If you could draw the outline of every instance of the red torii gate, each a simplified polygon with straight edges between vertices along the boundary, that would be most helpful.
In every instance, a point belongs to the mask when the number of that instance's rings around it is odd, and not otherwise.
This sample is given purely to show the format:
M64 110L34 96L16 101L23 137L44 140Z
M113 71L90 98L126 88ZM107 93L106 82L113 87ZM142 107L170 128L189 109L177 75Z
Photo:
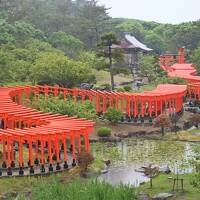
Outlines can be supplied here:
M53 94L54 96L63 95L63 99L67 100L70 96L75 102L79 100L84 104L87 99L95 106L97 114L105 113L108 108L115 108L119 109L129 118L139 118L143 119L147 116L151 118L155 117L164 112L171 114L181 112L183 105L183 99L186 94L186 85L179 85L165 84L157 86L156 90L141 93L117 92L111 92L88 90L83 90L76 88L63 88L48 86L27 86L0 88L0 103L1 109L0 114L3 124L1 124L3 129L0 129L0 142L3 146L3 162L2 166L7 169L8 176L12 174L12 167L15 166L14 146L17 142L19 146L19 165L20 169L19 174L23 174L24 159L23 152L24 144L28 144L29 150L28 163L30 167L30 174L34 174L34 164L38 164L41 159L41 172L45 172L46 155L45 148L48 148L48 157L49 171L53 171L53 162L52 155L56 156L57 171L61 168L60 163L63 163L64 168L68 168L67 157L67 145L66 141L69 140L71 146L73 162L72 165L75 165L76 139L77 143L77 152L81 152L81 138L84 138L85 148L86 151L90 151L89 136L93 129L94 122L83 119L78 119L74 117L63 116L59 114L45 113L23 106L23 99L28 100L33 92L36 101L40 98L40 94L44 94L46 101L49 94ZM181 77L194 83L200 82L200 78L193 76L195 70L192 65L184 64L185 60L185 54L182 48L177 57L171 55L161 56L160 61L161 67L168 71L168 75L172 77ZM188 90L190 94L197 94L199 99L200 88L198 84L190 84ZM63 158L60 157L60 147L63 146ZM170 62L175 60L179 64L170 66ZM39 148L41 149L39 153Z
M16 166L16 162L14 146L18 143L19 149L19 174L24 175L23 167L25 166L24 160L25 161L23 154L24 145L27 144L29 149L28 162L30 169L30 174L34 174L34 165L39 163L39 157L41 161L41 172L45 173L45 164L48 162L49 166L49 171L53 172L53 165L52 154L56 159L56 170L61 170L61 163L63 163L63 168L68 168L67 155L67 140L69 140L71 148L73 161L72 166L76 165L76 154L74 153L82 151L81 142L84 138L85 150L90 152L89 135L93 130L94 122L90 120L80 119L73 117L63 116L59 114L47 113L40 112L33 109L27 108L22 105L24 96L29 99L31 92L38 93L33 90L34 87L28 86L23 86L25 87L0 88L0 104L1 108L0 115L2 129L0 129L0 142L3 146L3 160L2 167L7 169L7 174L12 176L12 168ZM63 158L60 157L60 147L63 146ZM45 148L48 147L48 152L45 156ZM49 156L46 163L46 156ZM0 175L3 173L0 169ZM77 148L75 147L77 142Z
M176 112L180 112L182 108L183 98L186 94L186 85L182 85L162 84L164 85L159 85L156 89L150 92L139 93L117 92L98 91L90 90L83 90L75 88L75 89L62 88L49 86L35 86L32 88L34 94L38 93L43 94L47 97L51 92L56 96L65 93L64 100L69 96L76 102L80 98L83 104L87 99L95 105L96 110L97 114L105 113L108 108L115 108L119 109L129 118L133 117L134 118L138 117L143 118L146 116L150 117L154 116L158 116L158 114L163 112L167 107L170 115ZM38 92L34 92L35 90Z
M161 68L162 68L168 72L168 76L171 77L177 77L181 78L185 80L188 86L188 94L190 98L193 96L200 101L200 76L197 76L196 73L196 69L193 63L186 63L185 54L186 56L185 49L186 48L179 48L179 52L178 55L166 54L160 56L160 60L159 58ZM171 62L176 62L174 63Z

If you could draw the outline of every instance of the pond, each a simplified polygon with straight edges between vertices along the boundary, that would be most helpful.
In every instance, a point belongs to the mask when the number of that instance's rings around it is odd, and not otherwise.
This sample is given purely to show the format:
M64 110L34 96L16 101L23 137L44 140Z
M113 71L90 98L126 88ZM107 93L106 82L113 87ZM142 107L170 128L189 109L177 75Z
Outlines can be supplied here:
M133 138L129 138L117 143L96 143L92 144L92 151L93 155L101 158L105 160L111 160L112 165L111 166L106 174L102 174L99 178L103 180L107 181L113 184L117 184L121 182L127 184L137 186L141 183L149 180L150 179L143 174L144 173L136 172L140 167L149 165L150 164L162 166L168 166L174 172L185 173L189 173L193 171L192 167L189 162L194 154L194 148L200 147L200 144L196 144L187 142L171 141L152 140Z

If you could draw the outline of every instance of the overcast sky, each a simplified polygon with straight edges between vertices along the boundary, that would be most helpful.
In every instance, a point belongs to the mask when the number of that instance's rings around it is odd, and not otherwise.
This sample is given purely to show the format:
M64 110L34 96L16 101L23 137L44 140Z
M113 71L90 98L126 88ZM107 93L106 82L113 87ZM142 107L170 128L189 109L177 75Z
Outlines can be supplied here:
M200 19L200 0L99 0L99 2L111 8L109 12L111 17L119 17L137 19L160 22L165 23L171 23L176 24L178 23L192 21Z

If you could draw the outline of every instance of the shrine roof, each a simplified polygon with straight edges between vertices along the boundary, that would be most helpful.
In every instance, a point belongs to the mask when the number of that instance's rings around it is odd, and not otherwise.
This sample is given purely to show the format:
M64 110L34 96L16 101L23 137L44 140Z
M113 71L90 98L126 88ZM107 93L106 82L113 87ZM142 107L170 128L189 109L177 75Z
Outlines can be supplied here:
M125 36L125 40L120 43L122 44L118 45L112 45L112 48L116 48L131 49L139 49L145 51L151 51L154 49L149 48L144 44L137 40L134 36L128 34L126 35Z

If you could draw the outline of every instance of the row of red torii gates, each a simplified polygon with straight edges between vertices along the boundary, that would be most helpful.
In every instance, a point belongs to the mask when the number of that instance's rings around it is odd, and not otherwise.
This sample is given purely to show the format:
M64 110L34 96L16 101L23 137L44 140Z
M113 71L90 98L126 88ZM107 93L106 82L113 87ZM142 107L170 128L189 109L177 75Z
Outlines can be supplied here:
M197 71L194 64L192 63L187 63L186 60L186 52L184 47L180 48L178 54L169 54L161 55L159 59L159 61L160 65L163 70L167 71L169 77L176 77L184 79L187 86L187 94L189 98L194 98L200 101L200 76L197 76Z
M25 174L23 169L26 165L25 161L27 161L30 168L30 174L34 174L34 165L38 165L40 163L42 173L44 173L46 168L47 162L51 173L54 169L54 163L56 163L56 170L61 170L61 164L64 168L68 168L68 162L70 158L68 156L68 149L70 149L72 154L72 166L76 166L76 152L86 151L90 151L89 135L93 130L94 122L89 120L81 119L74 117L63 116L59 114L45 113L23 106L22 103L23 94L30 95L34 88L30 86L23 86L25 87L0 88L0 117L1 121L0 138L0 143L2 146L3 153L2 162L2 168L7 168L7 175L12 175L12 168L19 168L19 175ZM16 155L16 144L18 149L18 155ZM28 156L25 150L28 149ZM0 175L2 175L2 171L0 169ZM63 153L61 155L61 148Z
M19 175L23 175L25 166L27 168L26 162L27 160L30 173L32 176L34 173L34 166L40 164L41 172L44 173L48 165L48 171L61 170L61 168L68 168L70 157L72 157L72 166L76 166L76 153L83 151L90 151L89 135L93 132L94 121L83 119L79 119L75 117L63 116L59 114L45 113L26 107L23 103L29 100L31 95L33 94L36 102L42 93L47 101L49 94L57 96L62 94L63 98L67 101L68 97L72 98L75 102L81 100L83 104L87 99L95 106L97 114L105 113L108 108L115 108L119 109L129 118L140 118L142 119L146 117L153 118L164 112L170 114L182 112L183 104L183 100L187 93L191 96L200 97L200 86L198 83L199 77L195 76L196 70L192 64L185 63L185 53L183 48L181 48L178 55L162 55L160 58L160 64L163 69L167 71L170 77L180 77L185 79L188 85L188 90L186 85L180 85L166 84L158 85L156 89L152 91L140 93L116 92L110 92L100 91L63 88L47 86L32 86L10 87L0 87L0 117L1 121L0 138L0 142L3 151L2 168L6 169L7 175L12 175L12 169L19 166ZM2 175L2 169L0 169L0 175ZM16 145L18 154L16 156ZM70 148L71 156L68 154ZM170 64L175 61L177 64ZM28 149L28 156L25 150Z

